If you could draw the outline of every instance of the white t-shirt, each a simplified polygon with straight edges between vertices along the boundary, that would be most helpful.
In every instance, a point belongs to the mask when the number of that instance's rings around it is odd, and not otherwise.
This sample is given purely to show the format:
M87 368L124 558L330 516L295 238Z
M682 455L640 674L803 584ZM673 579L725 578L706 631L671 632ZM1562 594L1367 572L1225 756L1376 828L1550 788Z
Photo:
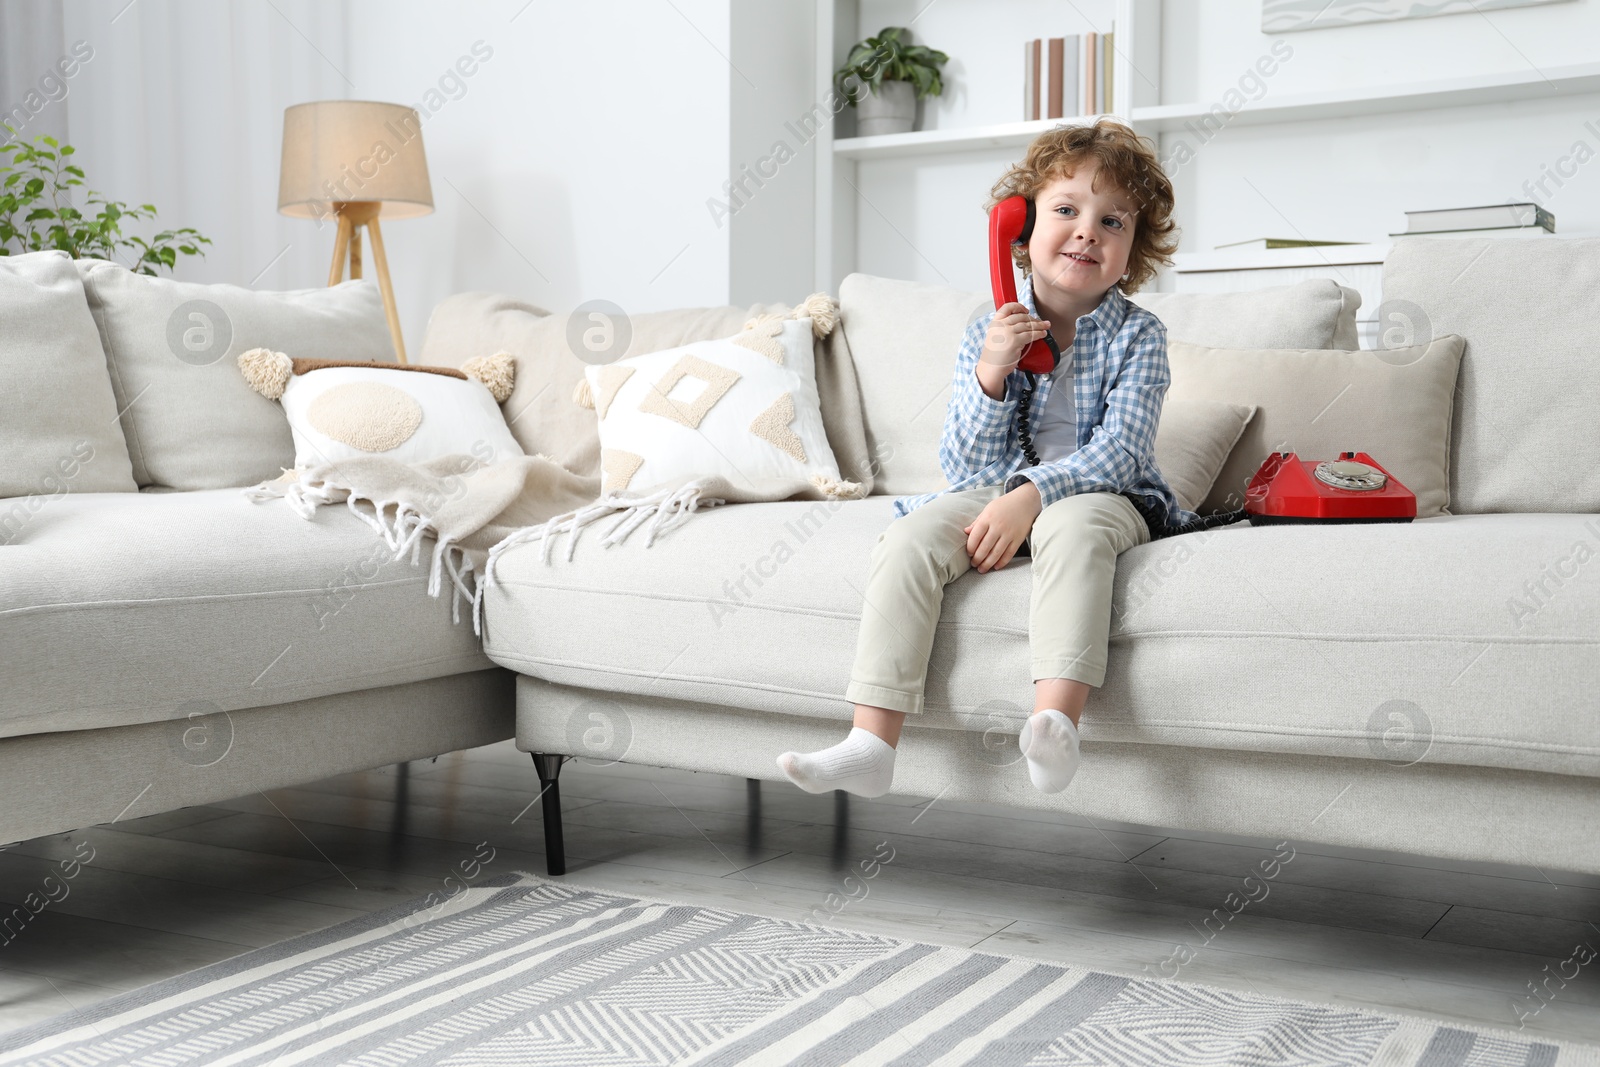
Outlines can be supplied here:
M1050 394L1041 413L1034 421L1036 425L1031 426L1033 447L1042 464L1064 458L1077 450L1077 426L1074 379L1071 370L1071 355L1064 352L1060 365L1051 375L1053 382Z

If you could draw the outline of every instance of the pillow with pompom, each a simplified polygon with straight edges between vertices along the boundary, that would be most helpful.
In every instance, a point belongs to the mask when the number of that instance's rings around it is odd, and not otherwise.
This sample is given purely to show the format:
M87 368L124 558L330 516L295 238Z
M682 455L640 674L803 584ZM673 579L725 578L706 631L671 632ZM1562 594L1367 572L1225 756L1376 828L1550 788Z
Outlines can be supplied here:
M837 322L836 304L820 292L785 315L764 314L748 321L739 334L591 366L575 386L574 401L597 412L601 447L602 497L620 502L641 499L694 482L725 501L782 500L799 493L812 499L853 499L863 494L861 484L843 480L825 430L815 374L814 338L828 337Z
M460 368L293 358L260 347L241 354L236 362L250 387L269 399L279 400L289 421L295 445L295 464L298 469L377 454L408 463L422 463L452 454L468 454L485 463L525 455L510 432L499 406L511 394L515 364L507 352L468 360Z

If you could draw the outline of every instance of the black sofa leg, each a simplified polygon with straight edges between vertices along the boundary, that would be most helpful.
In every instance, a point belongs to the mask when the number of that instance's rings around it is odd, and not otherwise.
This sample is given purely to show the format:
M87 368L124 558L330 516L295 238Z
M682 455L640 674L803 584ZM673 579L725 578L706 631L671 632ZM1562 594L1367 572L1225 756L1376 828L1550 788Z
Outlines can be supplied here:
M558 777L565 757L557 754L531 753L541 787L541 797L548 875L561 877L566 871L562 819Z
M759 779L747 778L747 831L746 848L749 855L753 856L760 850L762 825L761 800L761 783Z

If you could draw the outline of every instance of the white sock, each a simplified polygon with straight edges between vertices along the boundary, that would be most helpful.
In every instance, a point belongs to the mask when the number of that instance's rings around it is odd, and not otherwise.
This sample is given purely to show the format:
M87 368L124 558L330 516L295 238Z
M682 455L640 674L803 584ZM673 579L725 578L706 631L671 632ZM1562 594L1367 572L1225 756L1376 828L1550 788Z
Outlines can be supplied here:
M896 748L864 728L853 727L845 740L832 747L808 754L785 752L778 757L777 763L791 781L810 793L821 793L839 789L865 797L879 797L890 791Z
M1080 762L1078 730L1069 717L1058 709L1046 709L1028 717L1019 733L1019 747L1026 758L1031 779L1036 788L1045 793L1055 793L1064 790L1073 778Z

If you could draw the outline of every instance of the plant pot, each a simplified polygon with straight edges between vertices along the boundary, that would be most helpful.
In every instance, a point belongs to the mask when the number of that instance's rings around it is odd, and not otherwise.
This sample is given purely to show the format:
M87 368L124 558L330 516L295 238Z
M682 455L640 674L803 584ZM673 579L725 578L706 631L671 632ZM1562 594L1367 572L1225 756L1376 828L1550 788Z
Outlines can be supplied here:
M857 136L869 136L910 132L915 124L916 102L913 83L905 81L884 81L879 84L877 92L869 92L857 103Z

